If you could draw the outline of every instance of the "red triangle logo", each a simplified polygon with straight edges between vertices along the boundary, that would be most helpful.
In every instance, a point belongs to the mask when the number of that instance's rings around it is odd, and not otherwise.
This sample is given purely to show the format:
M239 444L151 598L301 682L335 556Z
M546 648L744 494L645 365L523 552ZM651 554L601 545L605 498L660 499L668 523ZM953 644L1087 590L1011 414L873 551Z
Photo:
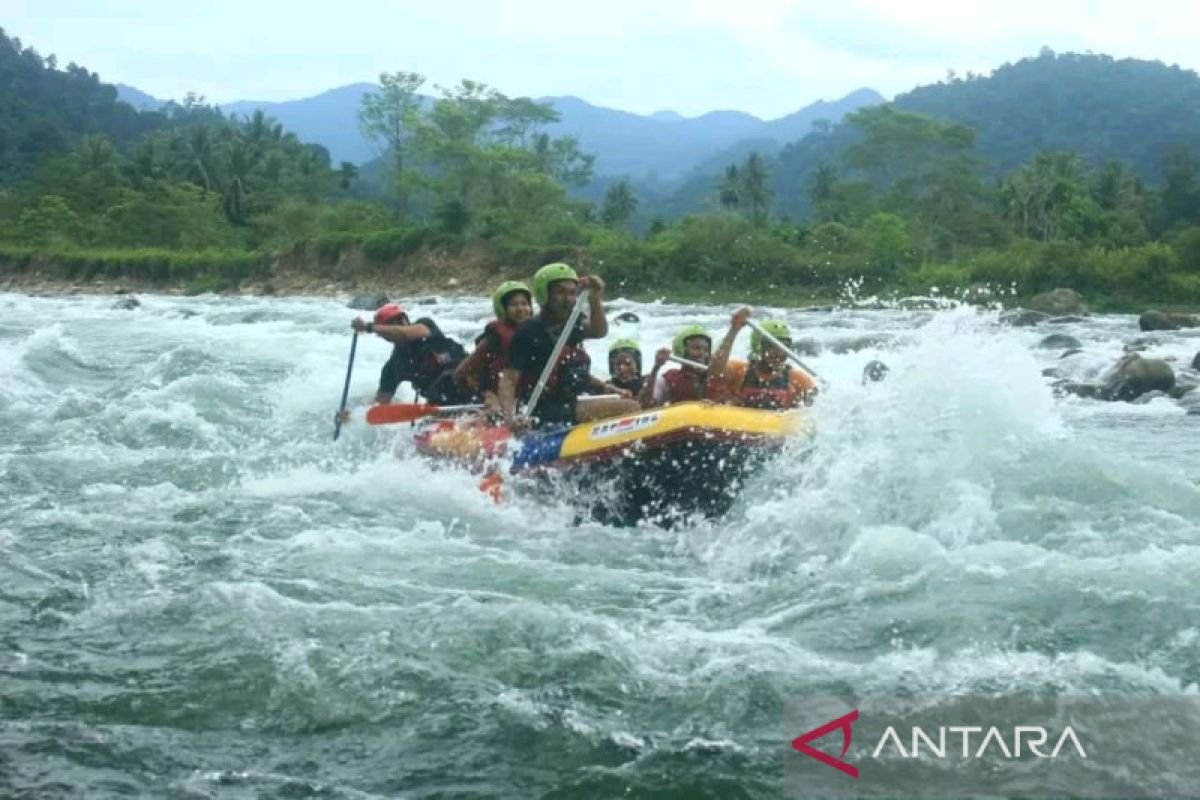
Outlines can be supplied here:
M851 743L852 733L851 724L858 720L859 712L855 709L847 714L803 734L792 741L792 748L820 762L836 769L856 779L860 773L857 768L841 760L845 755ZM809 745L809 743L837 729L841 729L843 733L843 745L840 755L836 758Z

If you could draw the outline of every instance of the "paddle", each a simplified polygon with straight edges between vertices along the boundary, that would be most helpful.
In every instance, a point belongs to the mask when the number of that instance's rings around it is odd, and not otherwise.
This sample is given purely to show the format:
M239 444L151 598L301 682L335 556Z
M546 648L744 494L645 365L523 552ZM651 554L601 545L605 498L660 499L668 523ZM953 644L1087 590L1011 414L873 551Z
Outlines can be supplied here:
M408 404L379 404L371 406L368 410L366 416L367 424L376 425L410 422L430 416L442 414L462 413L484 409L485 404L471 404L439 406L434 404L416 403Z
M570 335L588 300L589 290L584 288L579 293L575 304L558 338L547 362L525 408L525 414L530 414L536 407Z
M803 362L796 353L786 346L777 338L757 323L752 319L747 319L746 323L759 333L766 340L777 347L786 355L801 369L824 388L828 386L827 382L823 379Z
M352 337L352 341L344 385L339 410L335 418L335 429L333 435L333 441L337 441L339 437L344 413L346 409L353 365L354 363L358 333L356 330Z

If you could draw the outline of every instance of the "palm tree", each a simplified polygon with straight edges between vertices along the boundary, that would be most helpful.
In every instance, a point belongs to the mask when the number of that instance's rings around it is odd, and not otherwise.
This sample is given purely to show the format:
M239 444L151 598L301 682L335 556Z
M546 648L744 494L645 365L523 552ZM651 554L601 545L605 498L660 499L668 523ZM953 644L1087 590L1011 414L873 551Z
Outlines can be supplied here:
M621 179L610 186L605 195L601 213L601 219L606 227L618 227L626 225L632 218L638 206L638 201L627 179Z

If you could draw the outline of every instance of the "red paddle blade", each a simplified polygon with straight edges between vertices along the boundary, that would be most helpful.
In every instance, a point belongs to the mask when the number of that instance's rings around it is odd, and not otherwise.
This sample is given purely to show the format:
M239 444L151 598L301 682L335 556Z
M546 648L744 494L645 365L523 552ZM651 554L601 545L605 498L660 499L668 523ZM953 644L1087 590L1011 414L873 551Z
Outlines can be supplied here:
M409 422L438 413L440 409L438 405L426 404L378 404L370 407L367 412L366 418L367 424L374 425Z

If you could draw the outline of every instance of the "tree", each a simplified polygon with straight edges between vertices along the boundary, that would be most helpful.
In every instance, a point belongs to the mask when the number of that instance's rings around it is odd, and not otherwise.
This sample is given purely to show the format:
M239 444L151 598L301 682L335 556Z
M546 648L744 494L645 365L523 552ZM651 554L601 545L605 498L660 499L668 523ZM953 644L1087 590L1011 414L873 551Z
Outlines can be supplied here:
M400 194L399 200L402 208L408 200L402 191L405 186L404 177L410 145L416 131L421 103L421 98L418 92L425 82L425 78L416 72L381 73L379 90L366 93L362 98L359 113L360 129L364 136L375 141L385 157L390 159L394 180Z
M737 211L741 206L742 178L737 164L731 164L726 167L722 181L718 189L718 199L721 207L727 211Z
M44 246L58 244L69 244L77 241L81 230L80 220L63 198L55 195L43 195L31 206L22 211L18 219L16 234L18 239L27 244Z
M339 186L343 191L348 191L351 185L358 176L359 170L355 163L344 161L340 163L338 172Z
M820 222L826 222L834 219L832 207L836 182L836 170L826 162L821 162L809 178L808 185L809 198Z
M750 153L743 165L741 172L741 193L740 198L755 225L764 225L770 216L773 194L769 184L769 175L761 155L756 151Z
M1163 163L1164 184L1161 195L1160 227L1164 230L1168 230L1179 224L1200 224L1200 162L1187 145L1177 144L1168 150Z
M621 179L609 187L605 194L601 212L601 219L604 225L611 228L624 227L629 223L636 211L638 204L638 200L627 179Z
M867 218L862 227L863 236L875 263L890 271L894 271L900 264L911 247L911 240L905 223L899 216L889 213L877 213Z

